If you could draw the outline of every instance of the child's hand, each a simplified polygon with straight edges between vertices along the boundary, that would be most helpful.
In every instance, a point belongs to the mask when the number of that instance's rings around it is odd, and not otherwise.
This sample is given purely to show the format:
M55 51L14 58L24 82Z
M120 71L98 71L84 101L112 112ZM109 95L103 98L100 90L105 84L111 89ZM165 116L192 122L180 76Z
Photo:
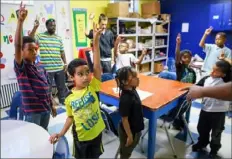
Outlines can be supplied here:
M50 136L49 140L51 144L55 144L60 138L61 136L58 134L54 134Z
M26 19L28 12L25 8L25 4L24 6L22 2L21 2L18 14L18 20L22 22Z
M115 42L118 43L120 43L122 40L123 39L119 36L118 36Z
M219 57L217 58L220 60L224 60L225 58L225 53L223 49Z
M95 40L100 38L100 36L103 31L103 29L101 29L97 28L97 24L93 23L93 37Z
M205 30L205 34L208 35L210 34L213 29L212 25L211 27Z
M127 141L125 146L128 147L133 143L133 136L131 135L127 137Z
M57 112L55 107L53 105L52 108L52 117L56 117L57 116Z
M147 49L143 48L142 51L143 56L144 55L148 54L148 53Z
M89 20L93 20L95 16L95 14L94 13L90 13L89 18Z
M39 21L39 17L37 15L36 18L34 22L34 27L38 28L40 24Z
M176 43L179 44L181 43L181 34L179 32L176 39Z

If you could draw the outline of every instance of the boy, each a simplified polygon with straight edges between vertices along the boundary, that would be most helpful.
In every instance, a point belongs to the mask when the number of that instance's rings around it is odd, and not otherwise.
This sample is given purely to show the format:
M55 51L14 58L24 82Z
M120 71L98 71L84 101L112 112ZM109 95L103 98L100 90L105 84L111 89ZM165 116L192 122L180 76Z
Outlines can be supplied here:
M103 148L101 140L102 138L102 132L105 128L105 125L101 115L98 98L96 92L100 91L101 69L100 60L99 41L102 30L98 30L96 25L94 24L93 30L94 40L93 38L94 52L93 57L94 63L94 68L93 77L91 80L90 72L88 67L86 61L79 59L73 59L68 66L68 72L75 84L75 86L68 95L65 100L66 109L68 118L67 116L66 122L62 130L59 134L55 134L51 135L50 140L51 143L55 143L58 139L66 133L72 124L73 124L74 151L74 158L98 158L103 152Z
M205 75L205 76L210 74L210 72L218 59L223 60L223 59L227 61L231 64L231 50L227 47L225 46L226 38L226 34L223 32L218 32L215 38L215 44L205 44L205 41L207 37L211 32L214 29L211 27L207 29L206 29L204 34L199 44L199 46L203 48L203 50L206 54L206 55L202 69Z
M114 48L114 58L117 70L121 68L126 66L130 66L135 67L135 64L140 65L144 57L147 53L147 50L145 49L144 48L141 55L138 60L132 53L128 53L129 48L129 44L126 42L121 40L121 37L117 37Z
M21 2L20 7L18 14L18 20L15 38L15 56L14 67L19 85L20 90L22 94L22 98L23 108L25 116L25 120L36 124L41 126L45 129L47 129L50 117L50 112L52 111L53 116L56 116L56 108L52 107L52 103L51 96L49 92L49 83L46 74L45 70L39 67L39 65L35 63L37 52L37 46L34 39L30 37L22 37L23 23L27 16L27 11Z

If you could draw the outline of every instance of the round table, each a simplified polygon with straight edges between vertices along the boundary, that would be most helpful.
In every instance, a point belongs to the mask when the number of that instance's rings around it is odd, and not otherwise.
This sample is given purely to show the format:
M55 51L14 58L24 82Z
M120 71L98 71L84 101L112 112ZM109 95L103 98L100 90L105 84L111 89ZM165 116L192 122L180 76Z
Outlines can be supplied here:
M53 154L53 145L49 143L49 138L50 136L48 132L41 127L35 124L19 120L1 120L1 158L52 158Z

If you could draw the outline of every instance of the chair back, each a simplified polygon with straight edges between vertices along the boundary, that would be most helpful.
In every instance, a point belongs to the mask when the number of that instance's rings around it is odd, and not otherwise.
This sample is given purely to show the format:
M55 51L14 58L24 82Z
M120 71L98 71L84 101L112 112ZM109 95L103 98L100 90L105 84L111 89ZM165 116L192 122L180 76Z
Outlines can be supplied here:
M13 119L17 120L18 118L18 109L19 111L19 119L22 120L23 120L23 116L22 103L22 95L20 91L16 91L18 92L15 92L12 98L12 101L10 107L9 116L12 120Z
M69 156L69 145L67 140L65 136L62 136L59 140L56 145L55 152L53 155L53 159L62 159L69 158L70 154Z

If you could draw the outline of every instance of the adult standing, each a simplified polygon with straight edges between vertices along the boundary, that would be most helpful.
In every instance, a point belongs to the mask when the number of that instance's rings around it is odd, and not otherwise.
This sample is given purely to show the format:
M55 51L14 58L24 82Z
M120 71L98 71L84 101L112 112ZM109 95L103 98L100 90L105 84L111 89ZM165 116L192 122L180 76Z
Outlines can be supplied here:
M99 28L103 30L102 34L100 38L100 57L102 69L103 73L111 73L111 67L112 55L112 51L111 51L114 46L114 36L110 29L109 31L107 28L108 20L108 19L106 15L102 14L101 13L98 20ZM88 38L91 39L93 38L93 30L90 30L89 35L86 30L86 33L85 33ZM94 15L93 12L90 16L90 22L92 22L93 17L94 19Z
M55 33L56 29L56 23L55 19L48 19L46 22L46 26L47 30L43 33L38 33L36 36L35 33L36 31L39 26L39 22L37 18L36 18L33 29L30 34L31 37L35 37L40 49L40 61L43 66L48 73L49 78L50 82L50 92L52 89L52 84L55 79L55 83L58 90L58 96L60 104L64 105L65 94L66 90L65 81L65 74L67 67L66 59L62 40L60 36L59 36Z

